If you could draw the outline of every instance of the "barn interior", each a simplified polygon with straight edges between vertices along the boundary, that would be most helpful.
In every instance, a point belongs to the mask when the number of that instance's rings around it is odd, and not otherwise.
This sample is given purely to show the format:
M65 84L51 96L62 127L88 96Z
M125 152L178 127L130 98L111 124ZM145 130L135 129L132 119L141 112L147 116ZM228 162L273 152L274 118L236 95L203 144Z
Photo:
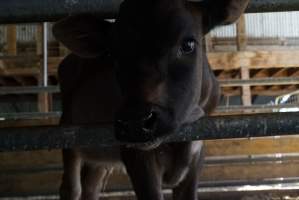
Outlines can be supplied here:
M213 115L217 116L238 115L251 115L259 113L299 112L299 11L285 11L283 12L248 13L242 16L235 25L219 27L208 34L205 39L205 46L210 64L221 85L221 101ZM0 128L13 128L57 125L61 114L61 106L57 73L57 68L61 60L71 52L60 43L56 41L52 33L52 22L30 23L26 19L26 23L13 23L0 25ZM248 137L240 139L206 140L206 154L205 163L199 178L200 182L198 191L201 199L240 199L244 200L253 199L259 200L298 199L299 179L299 135L285 136L259 137ZM62 164L61 151L57 149L26 151L15 151L12 148L11 152L0 152L0 200L25 199L58 199L58 194L62 172ZM104 199L114 200L123 199L134 199L134 194L124 169L115 170L104 192ZM165 193L170 194L169 190L165 187Z

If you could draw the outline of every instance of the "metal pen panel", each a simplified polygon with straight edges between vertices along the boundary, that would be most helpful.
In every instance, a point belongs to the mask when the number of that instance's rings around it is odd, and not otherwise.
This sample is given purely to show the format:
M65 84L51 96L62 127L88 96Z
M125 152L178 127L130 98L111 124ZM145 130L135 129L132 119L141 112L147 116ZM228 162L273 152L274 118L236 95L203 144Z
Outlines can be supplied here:
M44 1L36 0L11 0L7 1L3 0L0 3L0 23L11 23L32 22L55 21L59 19L70 15L90 13L95 14L103 18L114 18L117 14L120 5L123 0L54 0L42 0ZM299 0L252 0L246 12L250 13L263 12L292 11L299 10Z

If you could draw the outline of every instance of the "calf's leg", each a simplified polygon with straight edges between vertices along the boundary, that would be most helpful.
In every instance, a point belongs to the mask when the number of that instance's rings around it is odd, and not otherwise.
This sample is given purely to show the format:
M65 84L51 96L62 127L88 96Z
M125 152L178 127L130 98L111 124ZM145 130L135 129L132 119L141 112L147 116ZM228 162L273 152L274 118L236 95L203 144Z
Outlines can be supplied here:
M112 170L103 165L97 165L93 163L89 163L91 164L85 164L83 168L81 173L82 191L81 200L98 200L101 192L103 191L107 181L112 171Z
M198 199L197 195L197 191L198 177L199 174L203 165L204 157L204 153L202 148L199 153L194 155L193 160L191 164L188 172L186 176L182 182L176 187L173 190L173 200L196 200Z
M60 188L60 199L63 200L80 200L81 195L80 172L81 174L81 163L82 161L80 156L79 153L74 150L70 149L67 149L63 150L63 158L64 170L61 187Z
M145 151L130 149L123 148L121 152L122 158L124 163L126 167L127 172L131 180L135 192L138 200L163 200L162 185L161 171L156 161L155 154L153 151Z

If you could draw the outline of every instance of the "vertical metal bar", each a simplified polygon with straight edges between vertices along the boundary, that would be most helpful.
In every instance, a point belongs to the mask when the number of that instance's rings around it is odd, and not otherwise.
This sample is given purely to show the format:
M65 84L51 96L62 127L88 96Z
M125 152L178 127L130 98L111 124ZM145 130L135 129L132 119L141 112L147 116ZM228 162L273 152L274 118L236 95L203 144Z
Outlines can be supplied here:
M43 86L48 86L48 41L47 43L48 37L48 25L47 27L48 23L46 22L44 22L43 25Z

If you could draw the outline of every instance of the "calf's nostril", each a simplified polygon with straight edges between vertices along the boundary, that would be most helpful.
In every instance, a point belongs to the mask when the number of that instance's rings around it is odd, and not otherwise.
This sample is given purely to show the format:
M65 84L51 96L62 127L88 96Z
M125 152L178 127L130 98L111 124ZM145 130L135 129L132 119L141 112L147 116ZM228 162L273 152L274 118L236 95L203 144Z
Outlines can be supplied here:
M147 117L143 119L143 130L152 131L155 127L157 120L157 114L155 112L151 112Z
M129 127L128 128L128 123L125 122L121 120L116 120L115 125L116 129L119 131L127 131Z

